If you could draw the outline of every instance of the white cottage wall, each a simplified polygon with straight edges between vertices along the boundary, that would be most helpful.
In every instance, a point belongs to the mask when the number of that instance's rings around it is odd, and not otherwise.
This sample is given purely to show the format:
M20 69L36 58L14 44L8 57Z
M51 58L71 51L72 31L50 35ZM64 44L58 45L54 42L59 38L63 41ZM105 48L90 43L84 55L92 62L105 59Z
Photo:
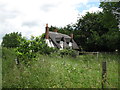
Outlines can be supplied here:
M60 46L61 46L60 50L63 50L63 41L60 41Z
M54 46L51 40L47 39L45 39L46 43L49 47L54 47Z
M69 42L69 46L71 50L72 48L72 42Z

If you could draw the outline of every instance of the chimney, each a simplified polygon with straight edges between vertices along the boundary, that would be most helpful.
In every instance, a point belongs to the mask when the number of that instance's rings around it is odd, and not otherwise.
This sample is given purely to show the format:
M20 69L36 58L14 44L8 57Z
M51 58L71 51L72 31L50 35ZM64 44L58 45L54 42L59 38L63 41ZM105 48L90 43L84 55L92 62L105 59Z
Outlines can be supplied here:
M45 39L49 39L49 28L47 23L45 28L46 30L45 35Z
M70 36L73 40L73 34L74 33L70 34Z
M59 30L55 29L54 32L57 32Z

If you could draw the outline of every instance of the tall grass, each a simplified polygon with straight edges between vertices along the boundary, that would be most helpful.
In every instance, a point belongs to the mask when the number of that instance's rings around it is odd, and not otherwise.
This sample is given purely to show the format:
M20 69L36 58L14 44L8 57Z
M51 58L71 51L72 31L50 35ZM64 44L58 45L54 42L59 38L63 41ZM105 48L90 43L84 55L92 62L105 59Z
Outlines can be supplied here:
M2 78L3 87L6 88L101 88L102 74L102 64L101 66L102 61L106 61L107 63L107 80L106 87L109 88L117 88L118 86L118 64L119 56L116 54L99 54L98 58L97 59L97 55L81 55L76 58L74 58L67 56L63 57L63 58L58 56L54 54L50 56L40 55L34 60L31 60L29 64L29 65L26 66L24 63L20 63L20 65L16 65L14 60L16 57L13 50L3 49L4 54L3 57L2 62L3 60L3 69L2 74L3 80Z
M0 45L0 90L2 87L2 47Z

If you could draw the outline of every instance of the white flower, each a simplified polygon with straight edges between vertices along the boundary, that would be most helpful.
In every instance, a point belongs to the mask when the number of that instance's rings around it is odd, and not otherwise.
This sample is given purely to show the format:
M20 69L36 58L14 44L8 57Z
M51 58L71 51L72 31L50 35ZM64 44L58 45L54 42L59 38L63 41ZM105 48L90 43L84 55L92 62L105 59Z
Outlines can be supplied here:
M29 51L32 52L32 50Z
M73 70L77 69L75 68L74 66Z
M70 73L70 70L67 71Z

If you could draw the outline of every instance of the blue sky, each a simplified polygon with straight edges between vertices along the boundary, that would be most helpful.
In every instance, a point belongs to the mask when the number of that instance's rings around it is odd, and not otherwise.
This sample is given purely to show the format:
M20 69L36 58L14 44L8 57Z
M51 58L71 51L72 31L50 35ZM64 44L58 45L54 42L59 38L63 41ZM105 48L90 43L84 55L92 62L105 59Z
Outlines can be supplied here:
M54 25L52 26L62 27L68 24L75 23L77 20L78 15L85 15L87 11L88 12L93 12L102 11L102 9L98 8L99 6L99 2L95 0L0 0L0 42L2 41L2 37L7 33L16 32L21 32L24 37L30 38L31 35L38 36L45 32L45 25L47 22L49 26Z
M87 10L91 8L92 7L99 7L100 3L101 2L88 2L87 5L82 3L77 7L77 11L78 9L80 13L81 12L84 10Z

